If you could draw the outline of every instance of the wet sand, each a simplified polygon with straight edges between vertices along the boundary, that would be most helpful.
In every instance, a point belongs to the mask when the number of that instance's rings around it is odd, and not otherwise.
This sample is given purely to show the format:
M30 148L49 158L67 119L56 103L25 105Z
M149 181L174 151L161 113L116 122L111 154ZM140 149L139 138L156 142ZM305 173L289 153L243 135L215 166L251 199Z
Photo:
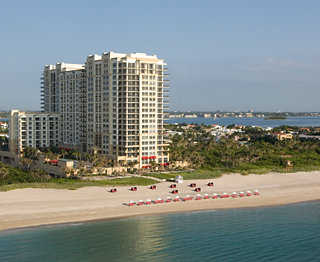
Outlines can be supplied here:
M128 186L117 187L117 193L109 193L111 187L89 187L76 190L38 189L21 189L4 192L0 192L0 230L23 227L62 223L87 221L101 219L111 219L144 215L152 215L175 212L181 212L214 209L258 207L288 204L320 199L320 172L303 172L288 174L271 173L263 175L254 175L242 176L238 174L225 175L221 178L208 180L188 180L176 185L179 192L178 196L183 197L188 194L195 197L198 193L188 185L195 182L201 189L200 195L226 192L228 193L258 189L261 195L252 197L216 199L183 201L172 203L155 204L129 207L127 204L130 200L134 201L150 199L155 200L159 198L173 197L177 196L171 193L170 182L157 183L157 189L153 190L146 186L138 186L137 192L132 192ZM207 186L207 182L214 182L214 187Z

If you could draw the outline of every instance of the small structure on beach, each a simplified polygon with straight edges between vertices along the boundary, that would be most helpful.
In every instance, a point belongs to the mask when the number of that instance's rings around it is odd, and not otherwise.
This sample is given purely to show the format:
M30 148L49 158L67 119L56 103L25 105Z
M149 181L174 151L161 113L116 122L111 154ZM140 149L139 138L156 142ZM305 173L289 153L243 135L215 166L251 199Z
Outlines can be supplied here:
M178 183L183 183L183 177L180 175L179 175L175 177L175 182Z
M293 161L287 160L285 162L285 167L286 169L290 169L293 168L294 164L291 162Z

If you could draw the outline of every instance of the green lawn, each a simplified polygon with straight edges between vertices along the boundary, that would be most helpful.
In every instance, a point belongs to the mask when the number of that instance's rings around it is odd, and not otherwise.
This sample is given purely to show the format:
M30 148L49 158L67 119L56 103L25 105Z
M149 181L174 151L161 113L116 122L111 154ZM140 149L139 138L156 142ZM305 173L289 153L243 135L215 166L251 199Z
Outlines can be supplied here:
M16 189L31 188L45 188L62 189L66 189L73 190L84 187L95 186L118 186L149 185L157 183L154 180L146 178L134 177L128 178L119 178L107 180L93 181L82 181L62 179L57 179L53 182L39 183L21 183L5 185L0 186L0 191L7 191Z
M174 173L153 173L145 174L145 176L155 177L156 178L169 180L176 177L178 175L182 175L185 180L206 179L212 179L220 177L224 174L238 173L243 175L254 174L264 174L272 172L281 173L307 172L316 171L320 171L320 166L304 166L302 167L293 167L292 169L288 169L276 167L266 167L247 169L218 169L212 170L200 169L192 171L185 171Z

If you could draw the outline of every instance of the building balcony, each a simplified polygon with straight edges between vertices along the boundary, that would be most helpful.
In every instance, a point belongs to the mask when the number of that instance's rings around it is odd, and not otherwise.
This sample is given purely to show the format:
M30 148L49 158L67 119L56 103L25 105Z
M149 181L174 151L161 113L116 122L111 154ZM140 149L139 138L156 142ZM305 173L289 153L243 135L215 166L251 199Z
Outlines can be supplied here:
M167 79L158 79L159 84L160 83L165 82L169 82L171 80ZM165 77L165 76L164 75L164 77Z

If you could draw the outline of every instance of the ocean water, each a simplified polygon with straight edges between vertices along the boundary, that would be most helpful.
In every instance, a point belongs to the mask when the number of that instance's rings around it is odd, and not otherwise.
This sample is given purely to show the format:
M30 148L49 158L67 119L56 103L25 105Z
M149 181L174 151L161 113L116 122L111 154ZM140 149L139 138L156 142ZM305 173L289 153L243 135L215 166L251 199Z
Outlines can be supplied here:
M191 123L199 124L214 125L212 124L226 126L234 124L237 125L252 126L271 127L275 127L284 125L297 126L316 126L320 127L320 117L289 117L285 120L264 120L264 118L257 117L241 118L230 117L226 118L215 118L217 119L211 118L173 118L165 121L168 123L182 123L193 124Z
M207 261L320 261L320 202L309 202L285 206L241 209L218 210L140 217L119 220L79 223L5 231L0 232L0 261L111 261Z

